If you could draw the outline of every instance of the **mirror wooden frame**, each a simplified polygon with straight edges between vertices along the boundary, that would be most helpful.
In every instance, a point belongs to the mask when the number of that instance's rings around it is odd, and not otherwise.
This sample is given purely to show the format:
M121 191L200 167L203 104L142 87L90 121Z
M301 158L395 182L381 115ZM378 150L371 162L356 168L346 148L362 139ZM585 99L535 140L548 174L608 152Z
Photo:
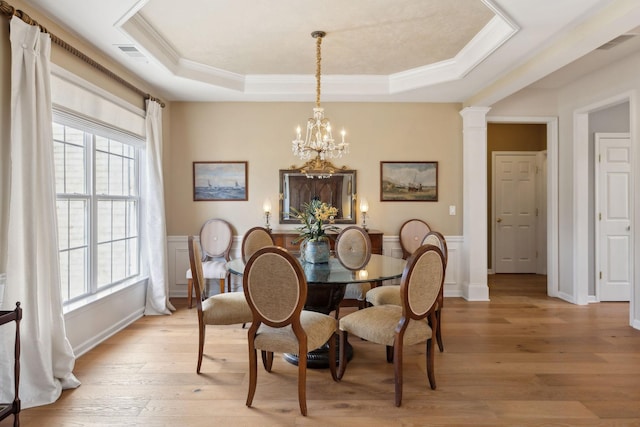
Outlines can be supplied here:
M338 208L338 215L333 221L337 224L356 224L356 190L357 174L356 170L337 169L330 172L318 171L307 171L303 169L280 169L279 174L280 189L279 200L279 224L299 224L299 220L293 218L290 211L291 205L299 203L299 207L293 206L300 211L303 203L308 202L315 197L319 197L321 201L328 203ZM292 194L292 185L294 189Z

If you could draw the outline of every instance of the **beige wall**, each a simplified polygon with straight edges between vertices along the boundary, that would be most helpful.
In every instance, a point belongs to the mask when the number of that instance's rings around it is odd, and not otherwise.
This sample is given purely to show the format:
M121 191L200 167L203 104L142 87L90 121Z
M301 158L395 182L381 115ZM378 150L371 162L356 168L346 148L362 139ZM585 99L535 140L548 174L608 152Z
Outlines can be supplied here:
M265 198L270 198L275 209L278 201L278 170L303 164L291 153L291 143L296 125L303 125L312 112L313 103L189 103L177 102L172 104L169 138L171 142L170 163L167 173L167 219L169 235L197 234L203 221L212 217L226 218L234 225L236 234L242 234L250 227L263 224L262 204ZM329 103L322 105L336 130L345 127L351 151L346 157L334 161L335 165L357 169L357 195L366 197L371 207L366 224L389 235L396 235L401 224L408 218L421 217L446 235L462 235L462 123L459 104L391 103ZM380 163L384 161L438 161L439 202L380 202ZM248 201L226 202L193 202L192 161L248 161ZM449 216L449 205L456 205L458 216ZM276 222L273 228L285 228Z

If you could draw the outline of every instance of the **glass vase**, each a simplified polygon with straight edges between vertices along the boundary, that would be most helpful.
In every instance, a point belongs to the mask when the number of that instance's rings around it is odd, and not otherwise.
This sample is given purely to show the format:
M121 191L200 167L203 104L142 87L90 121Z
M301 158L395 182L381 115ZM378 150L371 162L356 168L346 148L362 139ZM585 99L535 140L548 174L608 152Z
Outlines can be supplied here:
M327 240L312 241L304 240L301 246L301 251L302 257L305 262L317 264L320 263L328 263L330 254L330 246Z

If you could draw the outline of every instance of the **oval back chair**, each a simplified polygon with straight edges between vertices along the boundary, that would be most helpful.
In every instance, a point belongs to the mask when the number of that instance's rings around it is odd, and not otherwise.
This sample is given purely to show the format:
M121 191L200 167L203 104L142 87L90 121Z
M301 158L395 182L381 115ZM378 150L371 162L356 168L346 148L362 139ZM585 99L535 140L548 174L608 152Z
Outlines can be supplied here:
M345 268L356 271L364 268L370 260L372 251L372 246L370 238L367 232L364 228L357 226L349 226L342 229L336 238L335 245L335 253L337 258ZM339 318L339 311L340 307L353 307L364 308L366 295L371 288L371 283L367 282L360 283L350 283L346 285L345 294L341 302L335 310L335 317Z
M203 355L206 325L227 325L241 323L243 324L252 321L252 316L251 311L243 293L239 292L230 292L217 294L203 300L203 294L205 288L203 270L202 257L199 244L193 236L189 236L188 241L188 246L190 263L195 291L198 320L199 342L199 348L196 372L200 373Z
M251 407L257 383L257 349L261 350L263 364L267 372L271 371L274 352L293 353L298 355L298 399L301 413L306 416L306 383L307 353L329 342L329 365L333 379L337 381L336 372L335 338L336 322L334 318L321 313L303 310L307 295L307 284L301 264L285 249L272 245L259 250L251 256L246 265L243 276L243 289L252 314L252 323L248 333L250 380L246 405Z
M219 292L223 293L225 289L225 280L228 282L228 292L231 286L228 272L226 268L226 263L230 260L229 255L233 239L233 235L231 226L227 221L220 219L210 219L205 222L201 228L199 236L203 265L203 276L205 281L209 279L215 279L219 280ZM190 269L186 272L187 284L187 304L190 309L192 306L192 297L193 289L192 270Z
M266 228L257 226L250 229L244 235L242 242L241 252L243 260L246 263L253 254L258 250L264 247L274 245L274 241L272 235Z
M441 251L443 255L444 268L446 276L446 270L448 259L448 250L446 241L443 235L436 231L430 231L424 238L422 242L423 245L430 244L438 247ZM436 316L438 324L437 333L437 341L440 352L444 351L442 336L442 312L444 300L443 289L438 297L438 304L436 310Z
M429 225L425 221L418 219L410 219L403 223L399 232L399 239L403 255L403 259L407 259L417 248L421 246L423 240L426 235L431 229Z
M431 245L425 245L418 248L409 258L399 286L401 305L383 305L370 307L348 314L339 320L340 339L340 353L338 377L340 380L344 374L348 362L345 349L348 335L353 334L369 342L385 345L387 350L387 362L394 362L395 380L395 404L400 407L402 398L402 366L403 346L426 342L426 362L428 379L432 389L436 388L434 368L434 347L433 342L436 338L437 324L435 313L437 302L444 281L444 265L442 253L438 247Z

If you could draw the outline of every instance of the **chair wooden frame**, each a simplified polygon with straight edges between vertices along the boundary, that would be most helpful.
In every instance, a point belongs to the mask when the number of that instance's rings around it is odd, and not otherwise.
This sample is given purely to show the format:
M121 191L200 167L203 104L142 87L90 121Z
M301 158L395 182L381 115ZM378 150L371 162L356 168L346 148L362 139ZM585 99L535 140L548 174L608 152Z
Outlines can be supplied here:
M253 320L248 332L248 338L250 377L246 406L251 407L257 384L257 356L256 337L268 334L263 325L272 328L282 328L290 326L297 340L298 370L298 397L301 414L307 416L306 395L306 379L308 344L308 337L301 323L301 317L307 294L307 285L304 273L299 261L285 249L274 246L268 246L258 250L247 262L243 276L243 289L253 315ZM297 294L294 299L288 298L275 308L263 298L265 294L272 295L272 290L282 286L284 280L296 280ZM329 365L332 377L337 382L336 359L336 337L334 329L332 336L328 337L329 349ZM261 354L264 367L267 372L271 372L273 361L273 351L261 349ZM275 277L265 278L263 272L266 265L270 271L278 271ZM315 316L327 316L323 314L308 312Z
M446 240L440 232L431 230L425 237L422 242L422 245L429 244L433 244L439 248L443 254L444 272L445 275L448 261L448 249ZM436 311L436 316L438 324L437 331L437 341L440 353L444 351L444 347L442 337L442 312L444 300L444 285L438 297L438 303Z
M0 311L0 326L10 322L15 322L14 362L14 400L10 403L0 403L0 421L12 414L14 415L13 426L16 427L20 426L19 415L21 408L21 401L19 397L20 367L20 352L21 348L20 343L20 322L22 318L22 309L20 306L20 302L17 302L15 310L7 311Z
M230 261L230 251L233 241L232 227L228 222L222 219L213 218L206 221L200 229L199 237L202 250L202 262L210 258L223 258L227 261ZM229 237L222 245L217 244L217 239L214 239L214 244L210 244L210 239L208 237L209 230L217 225L225 225L228 227ZM227 283L227 291L231 292L230 274L227 272L224 277L219 279L219 292L223 294L225 287L225 280ZM187 302L188 308L192 308L193 279L187 279Z
M200 252L200 246L193 236L189 236L188 241L189 256L195 292L198 322L198 355L196 373L200 373L204 351L204 345L206 329L206 324L243 324L251 320L248 303L244 309L245 300L242 292L231 292L215 295L209 298L211 305L203 307L204 302L202 297L202 293L204 288L202 272L202 258ZM221 306L224 308L225 315L221 315L217 322L210 320L207 322L204 311L208 308L214 310Z
M401 280L400 289L402 305L401 309L391 305L370 307L348 315L340 320L340 352L338 378L342 379L348 363L345 350L349 331L345 330L351 328L357 329L361 332L367 332L368 325L364 322L369 319L389 311L402 311L394 330L393 345L386 344L387 362L394 362L395 386L395 405L400 407L402 400L403 372L403 349L405 333L410 323L427 319L431 325L430 329L431 335L426 337L426 358L427 374L431 388L436 390L435 369L434 363L435 357L433 343L436 339L438 323L436 317L437 298L442 288L444 280L444 262L442 253L437 246L423 244L409 258ZM432 280L425 280L420 275L425 263L433 262L433 253L438 256L440 268L440 277L434 275ZM411 297L414 293L413 286L424 287L424 301L417 302L415 306ZM373 331L371 337L361 336L368 340L375 336ZM394 317L387 317L387 323ZM422 324L416 323L419 328Z

